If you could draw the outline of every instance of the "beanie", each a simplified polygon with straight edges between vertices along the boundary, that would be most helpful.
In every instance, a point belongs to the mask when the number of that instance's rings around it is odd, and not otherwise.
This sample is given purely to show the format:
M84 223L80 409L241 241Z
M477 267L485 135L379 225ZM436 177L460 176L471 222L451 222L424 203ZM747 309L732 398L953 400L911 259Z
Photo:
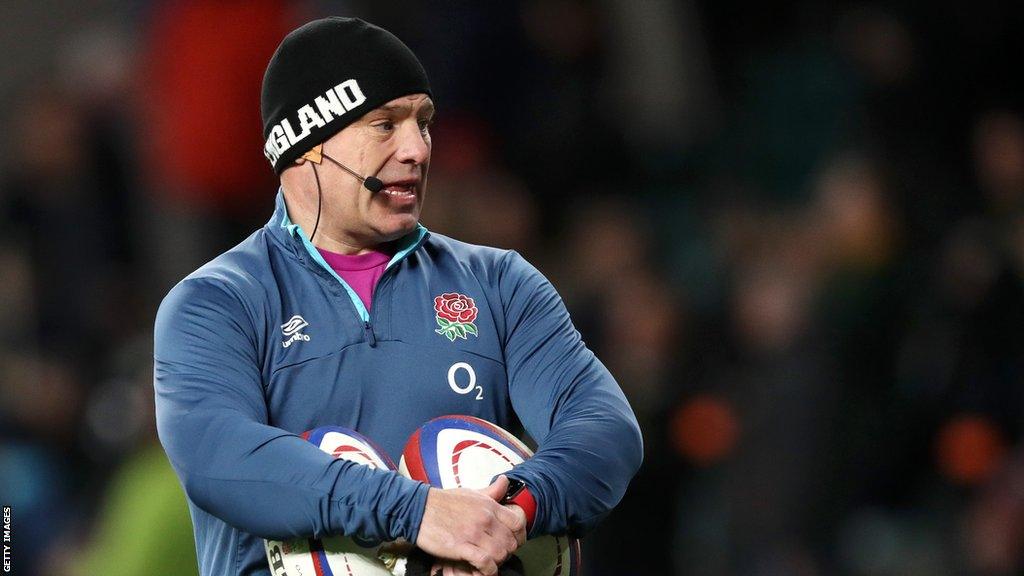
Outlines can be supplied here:
M270 60L263 80L261 102L265 155L278 175L300 156L377 107L401 96L419 93L431 94L428 80L422 65L409 48L389 31L355 18L330 17L306 23L286 36Z

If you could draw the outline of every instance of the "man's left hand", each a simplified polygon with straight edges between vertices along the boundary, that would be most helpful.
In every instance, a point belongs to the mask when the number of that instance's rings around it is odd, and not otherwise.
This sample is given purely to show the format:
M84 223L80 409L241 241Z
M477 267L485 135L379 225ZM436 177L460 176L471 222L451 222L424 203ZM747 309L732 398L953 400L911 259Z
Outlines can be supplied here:
M475 570L467 563L461 563L445 562L441 561L434 564L430 571L431 576L480 576L480 572ZM523 530L516 532L516 537L521 546L526 540L526 514L520 506L513 504L509 504L504 507L515 513L520 518Z

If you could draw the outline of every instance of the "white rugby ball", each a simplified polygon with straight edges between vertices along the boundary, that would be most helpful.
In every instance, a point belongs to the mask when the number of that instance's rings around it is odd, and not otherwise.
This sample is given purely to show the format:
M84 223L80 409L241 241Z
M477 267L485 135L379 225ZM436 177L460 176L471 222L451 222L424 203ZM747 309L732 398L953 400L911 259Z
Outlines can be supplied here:
M451 415L433 419L419 428L408 440L400 460L399 473L438 488L461 488L479 489L487 487L495 476L505 473L532 456L532 451L515 436L490 422L471 416ZM528 540L515 554L522 562L525 576L574 576L580 572L579 540L562 536L543 536Z
M320 539L312 538L299 538L288 541L265 540L265 547L272 576L392 576L393 565L387 565L379 556L384 556L378 543L366 543L347 536L333 536ZM335 457L352 461L374 468L395 470L395 465L391 459L368 439L356 432L342 427L328 426L305 432L302 437Z

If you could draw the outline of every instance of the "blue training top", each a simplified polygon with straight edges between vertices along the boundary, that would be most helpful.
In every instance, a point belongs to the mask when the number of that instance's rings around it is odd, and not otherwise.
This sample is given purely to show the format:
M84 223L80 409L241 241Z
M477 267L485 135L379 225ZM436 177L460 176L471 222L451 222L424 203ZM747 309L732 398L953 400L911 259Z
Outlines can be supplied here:
M338 425L360 431L397 460L409 436L424 422L441 415L467 413L516 432L522 426L539 445L536 455L507 474L526 483L538 506L531 534L584 533L619 502L642 460L642 442L635 416L612 375L583 343L554 287L516 252L466 244L419 228L404 238L377 286L370 311L325 262L300 228L290 222L281 192L271 222L176 285L162 301L155 324L155 389L159 437L186 491L194 525L200 571L204 576L269 574L261 540L348 534L386 541L402 537L415 542L426 500L428 486L398 475L333 458L296 435L319 426Z

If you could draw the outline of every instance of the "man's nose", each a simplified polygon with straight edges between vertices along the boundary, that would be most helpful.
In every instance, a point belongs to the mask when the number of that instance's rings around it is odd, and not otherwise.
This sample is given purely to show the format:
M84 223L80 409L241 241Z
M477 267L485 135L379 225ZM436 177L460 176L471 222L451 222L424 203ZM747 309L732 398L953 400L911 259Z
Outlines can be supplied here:
M430 149L429 136L420 130L418 122L405 122L400 128L398 147L396 154L396 159L403 163L422 164L426 163L429 159L430 155Z

